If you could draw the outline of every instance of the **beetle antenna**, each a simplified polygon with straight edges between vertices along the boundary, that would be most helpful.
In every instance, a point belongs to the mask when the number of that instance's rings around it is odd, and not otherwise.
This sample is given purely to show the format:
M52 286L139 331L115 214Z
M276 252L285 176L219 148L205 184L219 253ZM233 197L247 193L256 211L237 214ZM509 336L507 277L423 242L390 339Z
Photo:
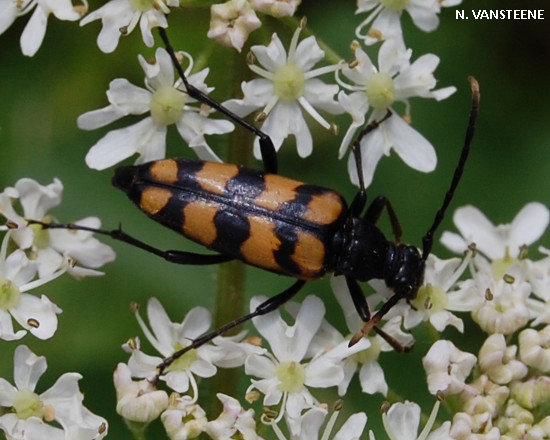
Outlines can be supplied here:
M435 232L440 225L453 198L454 194L462 176L469 153L473 137L475 130L475 126L478 114L480 95L479 85L477 80L471 76L468 78L472 92L472 102L468 125L466 133L464 145L449 188L445 195L443 203L441 207L436 214L432 225L422 239L423 245L422 259L425 261L431 252L433 244Z

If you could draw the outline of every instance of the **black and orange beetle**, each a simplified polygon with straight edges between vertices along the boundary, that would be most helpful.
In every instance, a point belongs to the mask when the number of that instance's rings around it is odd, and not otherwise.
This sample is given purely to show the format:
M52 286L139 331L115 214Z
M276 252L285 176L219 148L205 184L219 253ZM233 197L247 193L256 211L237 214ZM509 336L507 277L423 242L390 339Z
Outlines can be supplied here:
M320 278L331 272L345 277L356 309L365 325L349 344L374 329L398 349L406 350L375 325L400 299L413 300L423 282L426 259L431 252L435 232L443 219L463 172L473 136L479 101L479 87L474 78L470 79L473 99L464 146L449 188L429 230L423 238L422 253L416 247L400 243L401 228L391 205L385 196L378 196L365 211L367 199L361 171L359 141L383 121L371 123L362 130L353 148L357 164L360 189L349 207L342 196L333 190L307 184L278 175L276 153L270 138L263 132L232 113L210 97L189 85L164 32L160 27L161 35L190 96L216 109L259 136L264 166L263 171L227 164L172 158L117 169L112 184L123 191L145 213L154 220L218 253L207 255L178 251L159 250L118 230L97 230L71 225L43 225L47 227L59 227L91 230L131 244L179 264L216 264L236 259L261 268L298 279L289 288L264 302L252 312L210 333L203 335L159 365L161 373L176 358L247 320L273 311L294 296L308 280ZM370 313L365 296L358 282L382 278L394 294L374 315ZM387 239L376 224L384 209L388 211L395 241Z

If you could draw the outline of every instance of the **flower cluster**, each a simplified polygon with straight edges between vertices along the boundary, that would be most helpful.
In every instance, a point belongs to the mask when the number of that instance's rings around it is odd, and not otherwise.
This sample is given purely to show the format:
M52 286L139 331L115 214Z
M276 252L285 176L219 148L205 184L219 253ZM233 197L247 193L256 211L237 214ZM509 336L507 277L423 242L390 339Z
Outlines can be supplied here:
M336 133L338 127L323 116L322 112L334 115L346 113L353 119L340 145L339 158L345 155L362 126L381 119L387 111L396 112L392 107L397 102L405 103L405 113L402 118L396 115L381 124L375 134L359 137L365 187L371 183L378 161L393 149L410 167L423 172L433 171L436 164L436 154L430 142L410 126L411 117L410 98L417 97L444 100L457 90L452 86L434 90L436 82L433 73L440 61L436 55L426 54L411 62L412 51L406 47L399 20L402 10L409 10L422 30L432 30L436 27L441 6L451 6L460 2L397 2L359 1L357 13L371 11L368 18L356 31L361 34L361 29L375 17L370 34L385 35L374 40L384 42L378 49L378 68L358 42L352 44L354 60L313 68L326 56L313 35L299 42L300 31L306 25L303 20L294 34L287 52L276 32L267 46L257 45L250 49L260 66L249 60L250 69L261 78L242 83L243 98L227 100L224 105L240 117L257 111L255 120L262 123L262 130L271 137L277 150L289 135L295 136L297 151L301 157L309 156L313 149L312 135L304 116L309 116L324 128ZM140 56L140 63L146 75L146 89L140 89L123 79L113 79L107 92L109 107L83 114L79 119L79 127L88 130L102 127L124 116L150 112L150 116L129 127L108 132L90 151L86 159L88 166L97 169L107 168L135 153L139 154L138 163L165 157L166 126L175 124L181 136L202 160L220 160L204 139L204 134L225 134L233 130L233 125L225 120L213 120L206 117L213 111L203 106L193 106L193 99L186 97L180 78L175 81L170 61L163 49L158 49L155 62L151 65ZM112 0L81 19L82 25L101 18L103 27L98 37L98 47L105 52L115 51L121 35L129 34L139 21L145 45L153 46L152 27L168 27L167 15L179 2L171 0ZM231 0L212 5L209 37L241 50L250 32L262 24L256 13L281 17L294 15L300 1ZM209 69L190 75L193 64L191 56L181 51L179 56L190 60L186 71L191 85L206 93L212 91L203 83ZM357 169L353 155L349 155L348 168L352 181L358 185ZM337 72L337 84L327 84L318 77ZM13 17L31 9L30 5L13 11ZM255 156L260 158L259 145L255 140ZM372 37L364 37L368 45L373 42Z
M181 322L173 322L157 298L148 300L145 320L136 305L135 315L148 346L136 335L122 345L129 359L115 368L116 410L137 438L145 438L145 430L152 421L159 419L169 438L262 439L264 435L279 439L363 439L368 416L362 408L354 408L345 422L336 423L354 380L363 393L396 399L391 378L383 368L383 353L411 349L419 326L427 326L437 337L423 360L428 390L437 400L420 434L421 407L413 401L383 405L382 424L390 439L550 438L550 378L550 249L539 248L543 257L535 260L527 250L548 228L550 213L542 203L527 203L510 224L494 226L478 209L468 206L455 210L454 221L459 233L444 232L441 243L460 257L441 259L431 253L425 260L424 280L415 297L392 307L370 333L358 338L364 326L345 277L333 276L330 283L345 317L346 328L342 330L325 316L325 304L313 294L260 317L253 314L269 301L261 295L250 299L254 334L218 335L202 344L192 344L211 330L211 312L203 307L192 307ZM256 29L281 18L293 25L288 45L280 29L263 32L271 41L251 45L246 62L255 78L241 83L242 97L227 99L221 106L207 97L214 89L205 83L209 68L194 71L194 59L188 52L156 48L153 58L137 57L146 80L141 88L122 78L112 80L106 93L108 105L78 116L78 128L92 131L128 118L138 121L103 135L89 150L84 162L92 169L103 170L136 155L137 164L165 158L169 126L174 125L181 138L201 160L221 161L216 145L210 146L210 135L234 133L234 124L250 114L278 150L294 138L298 157L311 156L315 144L312 123L338 136L338 127L329 118L351 119L333 156L348 157L348 171L354 184L369 186L381 158L394 151L410 167L426 173L436 168L436 152L430 142L412 127L412 98L445 100L457 90L451 86L435 88L439 56L429 53L414 57L399 22L405 10L419 29L432 32L438 25L441 8L459 4L461 0L357 0L357 14L366 14L350 45L354 58L346 63L308 31L306 20L293 19L301 0L231 0L214 4L210 3L210 27L205 37L241 52ZM55 336L61 309L46 296L30 293L66 273L79 278L103 274L98 269L115 258L112 250L92 236L102 226L96 217L87 217L64 229L49 212L61 202L63 184L56 178L46 187L26 177L0 193L0 214L5 220L0 248L0 340L15 341L29 334L43 341ZM47 362L22 344L15 349L13 385L0 377L0 428L8 439L101 439L107 434L107 421L86 409L78 385L79 373L64 373L51 388L41 393L35 389ZM88 14L88 4L75 5L69 0L0 0L0 35L19 17L33 12L20 38L23 55L33 56L42 44L49 15L84 25L101 19L97 45L102 52L111 53L118 49L121 36L130 34L139 23L144 46L155 47L153 28L167 28L180 0L111 0ZM223 409L213 416L202 400L202 384L226 369L237 368L247 378L245 396L216 393ZM460 332L468 331L467 322L476 324L487 337L475 355L459 349L453 342L440 337L449 326ZM371 281L367 302L372 317L395 294L382 280ZM437 426L436 418L441 405L447 407L450 419ZM262 415L243 407L242 401L264 405ZM258 158L265 154L256 138L253 151ZM326 401L330 391L336 402Z
M61 376L52 387L40 394L35 393L35 389L39 379L47 369L46 359L41 356L36 356L26 345L21 345L16 348L14 358L14 386L4 379L0 378L0 428L9 439L51 438L58 440L76 438L80 439L99 440L107 435L107 421L92 413L82 405L83 396L78 387L78 382L82 377L77 373L66 373Z
M476 208L467 206L455 211L454 221L461 235L448 232L443 235L442 242L457 253L468 245L476 254L469 262L471 277L460 283L457 293L462 311L469 311L473 319L487 336L477 356L460 350L450 341L441 340L434 344L424 359L430 392L453 396L456 403L450 434L454 439L467 439L476 436L487 438L544 438L550 435L550 420L545 410L550 402L550 383L548 375L550 368L547 280L550 273L550 262L547 249L540 249L546 255L543 259L534 261L527 257L527 247L541 237L548 225L550 218L549 210L540 203L528 203L517 215L511 224L495 226ZM474 376L469 378L474 367Z
M375 364L383 343L375 338L364 339L349 348L349 338L341 334L324 319L325 307L319 298L309 295L302 304L288 303L285 308L294 324L289 325L278 310L253 321L256 329L269 345L269 349L264 347L260 339L253 337L244 339L244 333L231 337L219 336L209 343L188 351L174 362L158 377L158 365L166 358L189 345L190 341L207 331L210 324L209 310L198 307L190 310L181 324L171 322L159 301L153 297L147 305L148 327L136 310L138 322L148 341L160 353L162 357L148 355L142 351L139 338L133 338L123 346L131 355L127 364L119 364L114 374L114 381L117 392L117 411L136 430L142 431L155 419L160 418L170 439L196 438L204 431L213 439L233 438L236 434L248 439L260 439L253 409L245 410L237 399L223 394L217 396L223 406L222 411L216 419L209 419L206 412L199 404L197 378L208 378L213 376L218 368L244 367L244 372L251 381L246 393L246 401L253 402L263 396L264 413L259 420L281 440L286 438L284 432L288 431L291 439L313 439L322 434L324 438L331 438L331 432L342 406L341 402L336 404L333 413L323 429L323 424L328 414L327 405L315 398L315 389L337 387L340 395L344 396L353 375L361 369L362 380L376 380L376 368L365 370L365 365ZM392 406L384 417L387 433L409 431L418 427L420 419L420 407L412 402ZM350 416L333 438L338 439L360 438L368 418L362 411ZM431 432L439 405L437 403L423 432ZM265 301L266 297L254 297L250 305L251 311ZM450 425L448 421L432 434L448 433ZM159 380L165 383L171 394L154 386ZM364 385L365 392L386 391L367 389Z
M115 258L113 250L93 237L91 232L44 228L43 224L56 222L48 211L61 203L63 184L57 179L45 186L29 178L23 178L0 193L0 214L6 221L6 225L1 228L5 233L0 246L0 339L7 341L19 340L29 333L41 340L53 338L58 326L58 316L63 311L45 295L36 295L29 292L39 288L65 273L80 277L103 275L97 269ZM39 395L34 391L38 380L46 369L46 359L33 354L28 347L21 345L15 349L14 364L14 375L15 387L0 377L0 427L9 439L47 438L62 439L101 439L107 434L107 422L89 411L82 405L83 397L76 385L81 378L79 373L67 373L60 377L53 387ZM93 228L100 227L99 219L89 216L74 223L81 226ZM23 212L19 215L15 205L19 206ZM14 328L14 321L20 326L19 331Z
M62 182L55 178L51 184L44 186L29 178L18 180L13 187L6 188L0 195L0 215L6 219L6 225L0 228L5 232L0 249L0 339L9 340L19 340L28 332L41 339L52 338L57 328L57 316L62 311L44 295L40 297L26 293L51 281L66 272L78 277L95 276L103 274L96 269L115 259L113 250L93 237L91 232L83 231L71 231L64 229L45 229L41 224L32 222L52 223L56 220L47 212L61 202L63 187ZM100 228L99 218L88 217L74 223L91 228ZM14 332L12 319L24 329ZM14 206L16 202L24 212L19 215Z

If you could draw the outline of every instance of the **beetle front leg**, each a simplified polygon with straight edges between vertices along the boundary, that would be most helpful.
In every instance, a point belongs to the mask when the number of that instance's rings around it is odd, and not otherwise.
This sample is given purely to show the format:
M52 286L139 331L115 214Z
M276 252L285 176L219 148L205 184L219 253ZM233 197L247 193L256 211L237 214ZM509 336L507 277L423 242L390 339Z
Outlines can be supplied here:
M385 208L388 213L390 219L390 223L394 237L395 243L400 243L402 235L402 228L399 221L397 216L389 200L384 196L378 196L371 204L365 213L364 218L371 224L376 224L384 209Z

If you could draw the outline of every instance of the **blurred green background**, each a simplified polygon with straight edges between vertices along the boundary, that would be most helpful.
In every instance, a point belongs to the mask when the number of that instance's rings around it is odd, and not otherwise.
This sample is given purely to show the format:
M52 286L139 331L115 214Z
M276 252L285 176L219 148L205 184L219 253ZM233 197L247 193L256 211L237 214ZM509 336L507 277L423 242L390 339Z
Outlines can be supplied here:
M474 75L480 82L482 94L480 117L471 157L451 210L466 203L479 207L495 223L509 223L522 206L535 199L550 206L549 172L550 168L550 85L550 43L547 21L480 21L455 19L455 8L445 8L438 29L427 35L413 26L407 14L403 21L406 42L413 48L413 60L425 53L436 53L442 60L435 74L440 88L455 84L459 92L441 103L418 99L412 101L413 125L435 145L439 161L435 172L427 175L409 169L394 155L381 161L368 192L371 197L384 193L393 203L404 229L404 240L418 246L441 202L462 145L470 104L467 75ZM125 78L142 87L144 77L136 55L154 56L154 48L145 48L137 28L129 37L123 38L114 54L101 54L95 41L101 25L97 21L80 29L77 23L61 22L51 17L42 47L32 59L22 56L18 40L29 17L23 17L0 37L0 188L12 185L21 177L31 177L46 185L56 176L65 184L64 203L53 212L61 221L68 221L97 214L108 229L121 225L129 233L159 247L197 251L201 248L158 226L137 211L123 194L110 187L111 170L99 172L87 168L83 159L89 148L111 128L125 126L138 119L127 118L104 129L86 132L76 128L77 115L107 105L105 93L112 78ZM57 334L49 341L39 341L27 336L20 342L28 345L38 354L47 356L49 368L39 385L39 392L48 387L65 371L77 371L84 375L81 384L87 407L110 420L110 439L131 437L114 411L115 400L111 374L118 362L128 361L120 346L131 336L142 335L128 306L133 300L144 305L151 295L160 299L175 322L181 320L188 309L199 304L213 310L218 267L178 267L123 244L109 242L116 250L118 259L106 268L106 277L78 281L64 277L35 291L47 295L63 309ZM176 49L184 49L197 58L209 46L209 85L217 88L212 95L220 100L239 95L234 78L247 73L244 59L250 44L267 43L276 21L265 17L266 28L255 32L240 57L232 50L213 46L207 41L208 9L186 9L169 14L169 34ZM336 161L340 139L320 131L312 157L299 160L292 141L287 143L280 155L280 173L339 190L350 200L356 190L348 181L345 161ZM298 13L307 16L309 29L346 59L350 57L349 45L363 16L354 16L355 1L305 0ZM420 360L431 343L422 331L417 336L417 346L410 355L383 355L381 362L388 370L389 386L405 398L425 403L424 411L430 411L433 402L425 389ZM254 269L247 269L245 298L255 294L273 295L289 285L291 280ZM365 410L369 415L368 427L380 433L378 409L383 397L362 394L359 389L346 398L347 411ZM344 331L342 316L332 296L328 279L307 284L299 300L309 293L320 294L327 306L330 321ZM495 0L479 1L465 0L459 8L544 9L544 1ZM0 376L12 381L12 353L18 343L0 341ZM480 344L475 325L467 323L465 336L460 338L454 329L445 334L459 340L458 347L476 352ZM191 155L176 133L170 131L168 155ZM211 136L210 142L223 155L224 141ZM293 29L279 27L283 42L288 43ZM433 252L442 257L451 256L437 243ZM316 393L321 400L334 401L334 393ZM451 215L447 216L440 231L453 228ZM398 372L404 368L418 372L418 379ZM348 118L337 119L344 134ZM548 232L539 244L550 247ZM387 220L383 217L381 227L389 231ZM101 3L91 1L91 11ZM356 379L350 387L359 388ZM160 428L156 422L151 432Z

